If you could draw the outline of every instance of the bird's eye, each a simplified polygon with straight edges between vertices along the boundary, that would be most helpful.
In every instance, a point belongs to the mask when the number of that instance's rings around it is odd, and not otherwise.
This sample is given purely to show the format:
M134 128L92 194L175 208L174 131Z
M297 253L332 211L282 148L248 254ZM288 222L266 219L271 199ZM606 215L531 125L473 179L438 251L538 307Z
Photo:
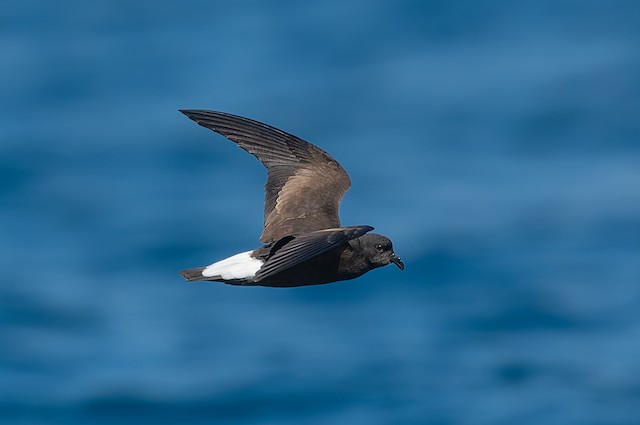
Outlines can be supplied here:
M379 252L383 252L383 250L384 250L382 245L381 244L377 244L375 247Z

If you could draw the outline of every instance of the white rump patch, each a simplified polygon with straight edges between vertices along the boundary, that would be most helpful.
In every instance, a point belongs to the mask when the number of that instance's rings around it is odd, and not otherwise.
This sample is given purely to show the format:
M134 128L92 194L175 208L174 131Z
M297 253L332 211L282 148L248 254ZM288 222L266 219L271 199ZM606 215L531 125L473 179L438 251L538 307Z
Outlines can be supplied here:
M254 277L256 273L264 263L260 260L250 256L251 251L240 253L207 266L202 272L203 277L220 277L225 280L240 279L245 279Z

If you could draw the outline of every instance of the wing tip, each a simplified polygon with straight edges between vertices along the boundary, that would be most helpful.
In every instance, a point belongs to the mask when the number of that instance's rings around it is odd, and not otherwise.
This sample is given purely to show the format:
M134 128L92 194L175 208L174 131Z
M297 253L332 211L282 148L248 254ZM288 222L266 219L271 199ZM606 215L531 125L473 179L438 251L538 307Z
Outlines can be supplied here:
M178 111L197 123L202 126L210 129L226 137L224 134L219 131L214 123L221 124L226 120L239 119L245 121L251 121L250 119L223 112L203 109L178 109Z
M201 113L205 111L202 110L194 109L179 109L178 111L194 121L196 120L196 116Z
M344 229L346 229L348 233L351 233L358 236L355 237L359 237L375 229L373 228L375 227L368 225L358 225L354 226L349 226Z

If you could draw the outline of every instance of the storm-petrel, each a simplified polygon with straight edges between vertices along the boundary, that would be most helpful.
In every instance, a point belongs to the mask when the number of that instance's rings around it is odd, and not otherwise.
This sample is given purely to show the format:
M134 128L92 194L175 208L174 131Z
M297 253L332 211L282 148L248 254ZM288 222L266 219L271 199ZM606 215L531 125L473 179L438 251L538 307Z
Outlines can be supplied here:
M355 278L373 269L393 263L403 270L405 265L393 250L392 243L387 237L369 232L374 228L366 225L341 227L338 211L340 202L351 183L349 176L336 160L321 149L293 135L254 120L226 113L203 110L180 110L188 117L200 125L222 135L256 157L268 170L264 216L264 230L259 240L266 245L259 248L234 255L205 267L184 270L179 273L188 281L215 281L244 286L290 287L320 284Z

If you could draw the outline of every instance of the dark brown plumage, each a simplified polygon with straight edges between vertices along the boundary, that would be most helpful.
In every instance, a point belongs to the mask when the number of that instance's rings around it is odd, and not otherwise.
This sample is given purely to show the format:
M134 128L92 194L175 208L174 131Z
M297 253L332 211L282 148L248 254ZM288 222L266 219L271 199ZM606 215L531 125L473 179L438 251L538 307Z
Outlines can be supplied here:
M264 230L260 240L264 243L271 243L285 236L302 234L317 230L340 227L338 210L341 199L351 184L351 180L339 163L323 150L290 134L253 120L221 112L193 110L180 111L199 124L222 135L256 157L269 170L265 191Z
M187 116L202 126L222 135L256 157L269 170L265 191L264 230L260 239L266 246L216 262L208 267L185 270L180 273L188 280L214 280L236 285L301 286L354 278L374 268L393 263L403 270L404 264L393 252L391 241L384 236L366 233L374 229L370 226L341 227L338 211L342 197L351 185L350 178L338 162L323 150L295 136L257 121L226 113L201 110L180 110Z

